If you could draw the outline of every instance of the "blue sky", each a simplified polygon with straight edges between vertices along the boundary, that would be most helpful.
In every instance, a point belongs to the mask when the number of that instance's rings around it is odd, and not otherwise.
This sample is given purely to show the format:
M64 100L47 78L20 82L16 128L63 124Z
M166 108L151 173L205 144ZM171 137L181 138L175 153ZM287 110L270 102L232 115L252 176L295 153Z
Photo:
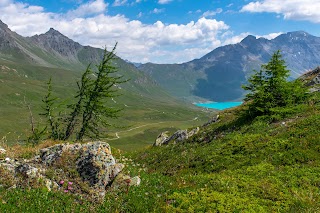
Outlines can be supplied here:
M239 0L235 1L227 0L0 0L0 19L7 24L14 31L24 36L29 36L44 33L52 27L74 40L84 45L89 45L97 47L112 46L115 42L119 42L117 52L120 57L134 62L179 63L198 58L220 46L239 42L246 36L250 34L260 37L262 36L271 39L280 34L291 31L303 30L316 36L320 36L320 0Z

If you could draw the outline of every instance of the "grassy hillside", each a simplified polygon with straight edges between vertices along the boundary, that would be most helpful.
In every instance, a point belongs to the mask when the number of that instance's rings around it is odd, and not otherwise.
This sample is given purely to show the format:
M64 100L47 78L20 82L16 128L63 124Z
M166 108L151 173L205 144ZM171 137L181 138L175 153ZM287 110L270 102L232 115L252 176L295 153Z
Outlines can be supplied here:
M36 190L1 190L0 207L2 211L18 212L22 210L26 212L54 211L111 212L320 212L320 180L319 176L320 168L320 137L319 133L320 117L320 98L318 93L313 102L294 107L290 114L286 114L282 119L270 122L267 118L258 118L248 123L238 119L241 108L220 113L220 121L200 130L202 131L182 144L150 148L134 153L128 153L124 156L119 153L115 156L126 165L126 171L133 175L140 175L142 182L141 186L129 189L128 193L117 191L108 191L104 203L97 203L82 199L74 195Z
M185 128L198 124L207 120L209 115L189 104L177 100L172 97L161 89L151 80L133 66L121 60L117 60L116 63L121 74L131 81L119 86L119 92L124 95L109 101L111 104L124 109L120 115L121 119L112 121L117 126L108 130L110 137L110 143L115 146L125 150L129 150L133 148L140 148L153 143L154 138L166 127L173 129ZM0 106L0 138L8 144L12 144L23 141L30 132L30 115L26 104L30 104L34 116L37 122L43 122L38 115L41 111L41 101L46 93L46 83L51 76L52 78L54 95L62 100L72 101L72 98L75 93L76 81L78 81L83 70L79 69L69 70L61 68L52 68L21 63L0 59L0 95L2 99L2 103ZM141 135L145 135L138 141L131 139L135 135Z
M193 92L196 88L199 79L206 79L205 73L200 71L196 71L189 67L181 64L167 64L167 65L147 63L140 66L139 65L139 69L151 76L160 85L168 91L172 95L188 101L190 102L193 101L200 100L201 98L194 95Z

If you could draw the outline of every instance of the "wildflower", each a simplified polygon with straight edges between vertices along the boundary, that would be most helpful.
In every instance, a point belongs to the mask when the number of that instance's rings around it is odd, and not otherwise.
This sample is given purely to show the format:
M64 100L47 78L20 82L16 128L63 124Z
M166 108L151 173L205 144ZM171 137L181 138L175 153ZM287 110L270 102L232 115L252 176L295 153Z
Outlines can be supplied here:
M69 190L64 190L65 193L69 192L67 191Z
M70 185L69 187L68 185L67 190L72 190L73 189Z
M72 185L74 183L72 182L68 182L68 185Z
M62 185L64 184L64 181L62 180L60 180L59 184Z

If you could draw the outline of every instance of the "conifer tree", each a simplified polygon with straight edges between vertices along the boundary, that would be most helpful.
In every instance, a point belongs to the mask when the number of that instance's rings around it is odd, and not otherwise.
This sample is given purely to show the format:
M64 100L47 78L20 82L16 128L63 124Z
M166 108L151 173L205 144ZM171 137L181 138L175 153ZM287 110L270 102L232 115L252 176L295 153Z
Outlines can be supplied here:
M117 86L122 83L126 82L128 80L122 80L123 76L118 74L118 69L112 64L116 58L115 51L117 43L110 53L105 48L102 60L95 71L91 70L91 65L89 65L83 74L80 82L77 83L78 89L77 93L75 96L75 103L67 106L67 108L70 112L68 116L62 117L60 111L58 116L54 116L53 112L57 99L52 97L52 93L51 78L48 83L48 91L46 96L44 97L43 102L45 105L43 108L45 112L40 115L46 116L50 129L50 133L49 138L63 140L67 140L74 135L76 139L82 141L84 137L95 138L100 138L103 134L103 128L110 126L108 118L118 118L118 113L121 109L113 107L109 104L113 97L119 96Z
M262 115L268 115L272 114L273 109L279 107L284 107L300 103L305 100L307 96L306 89L299 80L291 82L287 81L290 71L286 67L285 62L282 58L280 51L278 49L272 56L270 61L266 64L261 66L260 71L254 71L254 73L248 80L249 84L242 87L246 90L250 91L246 96L245 101L247 101L249 106L248 113L251 117L254 117Z

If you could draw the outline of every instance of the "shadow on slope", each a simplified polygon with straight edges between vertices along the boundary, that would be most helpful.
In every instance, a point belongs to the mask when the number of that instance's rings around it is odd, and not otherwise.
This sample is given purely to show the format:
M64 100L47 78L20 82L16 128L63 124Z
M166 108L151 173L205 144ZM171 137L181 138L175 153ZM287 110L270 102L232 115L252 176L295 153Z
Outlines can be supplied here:
M220 62L204 70L207 76L207 79L198 79L195 89L192 91L193 95L201 97L207 99L219 102L235 100L241 98L244 92L244 91L240 86L246 82L245 75L241 68L242 67L235 66L234 63L223 62Z

